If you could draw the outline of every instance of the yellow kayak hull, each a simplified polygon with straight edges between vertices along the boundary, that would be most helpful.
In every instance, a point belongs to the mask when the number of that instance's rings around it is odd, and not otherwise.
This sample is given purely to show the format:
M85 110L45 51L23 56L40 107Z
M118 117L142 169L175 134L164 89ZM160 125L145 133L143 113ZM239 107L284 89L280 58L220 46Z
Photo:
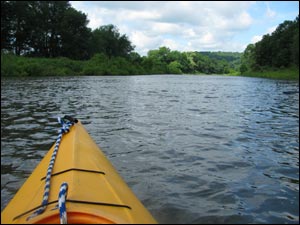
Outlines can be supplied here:
M60 223L57 205L60 186L63 182L67 182L68 186L66 205L67 217L68 223L79 223L83 224L92 223L120 223L124 224L129 223L157 223L156 221L127 185L103 153L99 148L79 121L71 127L70 131L63 135L53 168L51 179L51 184L48 203L46 210L41 214L29 219L27 218L41 205L44 191L45 182L45 178L52 153L54 149L54 144L52 147L33 172L6 207L1 214L1 223L12 224L10 223L23 224L46 223Z

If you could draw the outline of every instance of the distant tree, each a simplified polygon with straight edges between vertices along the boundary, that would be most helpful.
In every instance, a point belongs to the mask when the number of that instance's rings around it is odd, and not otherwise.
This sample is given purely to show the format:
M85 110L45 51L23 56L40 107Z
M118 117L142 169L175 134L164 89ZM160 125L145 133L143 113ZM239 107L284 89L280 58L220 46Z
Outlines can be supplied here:
M22 54L29 49L28 45L29 39L29 35L31 31L30 25L27 21L30 13L29 3L25 1L11 1L7 2L1 2L1 39L3 30L3 42L1 41L1 48L12 49L15 54L18 55Z
M89 46L92 34L90 28L86 28L89 21L87 19L87 15L83 13L72 8L68 8L64 13L60 26L61 51L61 55L69 58L76 59L89 59L91 55Z
M89 44L91 33L90 29L86 27L88 22L86 15L72 8L68 1L3 1L1 4L1 50L11 50L17 55L27 55L41 57L52 57L65 56L74 59L85 59L89 58Z
M257 64L261 67L265 67L272 64L272 57L274 50L271 45L271 36L268 34L267 34L263 36L262 40L256 43L255 45L254 52L255 52L256 64Z
M173 74L182 74L181 68L181 64L177 61L172 61L167 67L168 69L168 73Z
M13 17L13 13L12 2L10 1L1 1L1 53L3 49L8 51L12 49L13 47L11 42L13 29L11 20Z
M239 70L241 57L242 54L237 52L210 52L206 51L204 52L195 52L191 55L195 65L194 68L195 72L197 72L209 74L215 73L220 74L226 74L235 71Z
M43 48L44 53L43 54L48 57L54 57L61 56L62 38L62 30L68 29L68 27L64 26L64 15L69 8L71 7L69 1L40 1L40 6L41 12L40 16L43 18L44 26L42 29L43 31L43 39L45 40Z
M298 15L294 22L295 22L295 28L292 42L291 47L292 57L293 63L299 67L299 15Z
M247 71L254 70L256 69L255 58L254 52L255 46L254 44L249 44L244 51L243 56L242 54L241 61L240 72L243 73Z
M178 61L181 65L181 69L183 73L191 73L193 72L192 67L193 66L189 63L191 62L188 55L188 52L182 52L180 55L180 59L179 57Z
M110 25L105 25L100 27L96 29L92 32L92 36L90 42L91 49L91 53L92 55L98 53L103 53L109 57L118 57L116 56L124 57L128 57L130 53L134 50L134 46L131 43L126 35L121 35L118 30L116 26L109 24Z
M173 60L170 57L171 50L167 47L165 47L163 46L158 49L154 50L150 50L147 55L150 58L154 58L161 62L162 63L168 64Z
M131 52L129 55L129 59L132 63L136 64L140 64L142 61L142 57L136 52Z
M295 65L299 66L299 28L298 28L293 38L292 51L292 55L293 61Z
M267 68L276 68L289 67L294 64L299 66L299 16L293 21L284 21L283 23L279 24L275 31L271 34L267 34L263 36L262 40L256 43L252 51L250 59L247 55L248 48L245 50L242 65L243 65L242 69L244 69L249 65L252 70L255 70Z

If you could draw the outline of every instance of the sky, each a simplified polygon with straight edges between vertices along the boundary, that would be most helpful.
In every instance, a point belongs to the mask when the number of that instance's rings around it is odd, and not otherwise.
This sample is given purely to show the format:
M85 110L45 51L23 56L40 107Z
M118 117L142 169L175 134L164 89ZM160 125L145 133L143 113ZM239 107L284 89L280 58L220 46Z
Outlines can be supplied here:
M134 51L145 57L149 50L153 50L163 46L182 52L187 51L210 51L243 52L248 44L257 42L266 34L270 34L275 30L278 25L286 20L294 20L299 14L299 1L70 1L72 7L86 14L89 21L88 26L93 30L101 26L111 24L115 25L122 36L124 33L135 47Z

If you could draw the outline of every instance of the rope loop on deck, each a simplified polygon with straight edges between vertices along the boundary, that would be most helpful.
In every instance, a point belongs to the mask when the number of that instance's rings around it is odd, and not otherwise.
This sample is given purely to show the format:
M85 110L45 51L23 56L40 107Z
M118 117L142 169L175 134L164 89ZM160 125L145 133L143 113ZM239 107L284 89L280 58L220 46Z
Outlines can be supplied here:
M78 120L73 118L69 116L65 116L62 120L59 116L58 121L61 125L62 126L60 130L57 138L55 144L54 150L52 154L51 158L47 171L45 182L44 192L41 207L38 209L31 215L27 218L27 221L32 218L43 213L45 210L47 206L50 190L50 183L52 171L56 157L63 134L67 133L74 124L78 122Z

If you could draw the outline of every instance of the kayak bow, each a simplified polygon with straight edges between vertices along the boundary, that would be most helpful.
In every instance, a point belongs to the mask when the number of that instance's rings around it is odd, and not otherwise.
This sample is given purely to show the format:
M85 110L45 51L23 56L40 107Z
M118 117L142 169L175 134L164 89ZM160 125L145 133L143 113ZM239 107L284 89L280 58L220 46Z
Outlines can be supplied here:
M42 213L35 215L34 213L42 207L41 203L44 197L46 175L48 170L49 163L52 159L56 144L54 144L36 168L6 207L1 214L1 223L31 224L38 223L60 223L60 209L61 203L58 203L58 196L62 197L65 201L66 218L68 223L77 223L81 224L94 223L157 223L150 213L137 198L87 132L79 120L77 123L70 127L70 131L62 136L60 144L52 170L47 203L45 208ZM67 194L64 199L59 192L62 184L64 183L62 193Z

